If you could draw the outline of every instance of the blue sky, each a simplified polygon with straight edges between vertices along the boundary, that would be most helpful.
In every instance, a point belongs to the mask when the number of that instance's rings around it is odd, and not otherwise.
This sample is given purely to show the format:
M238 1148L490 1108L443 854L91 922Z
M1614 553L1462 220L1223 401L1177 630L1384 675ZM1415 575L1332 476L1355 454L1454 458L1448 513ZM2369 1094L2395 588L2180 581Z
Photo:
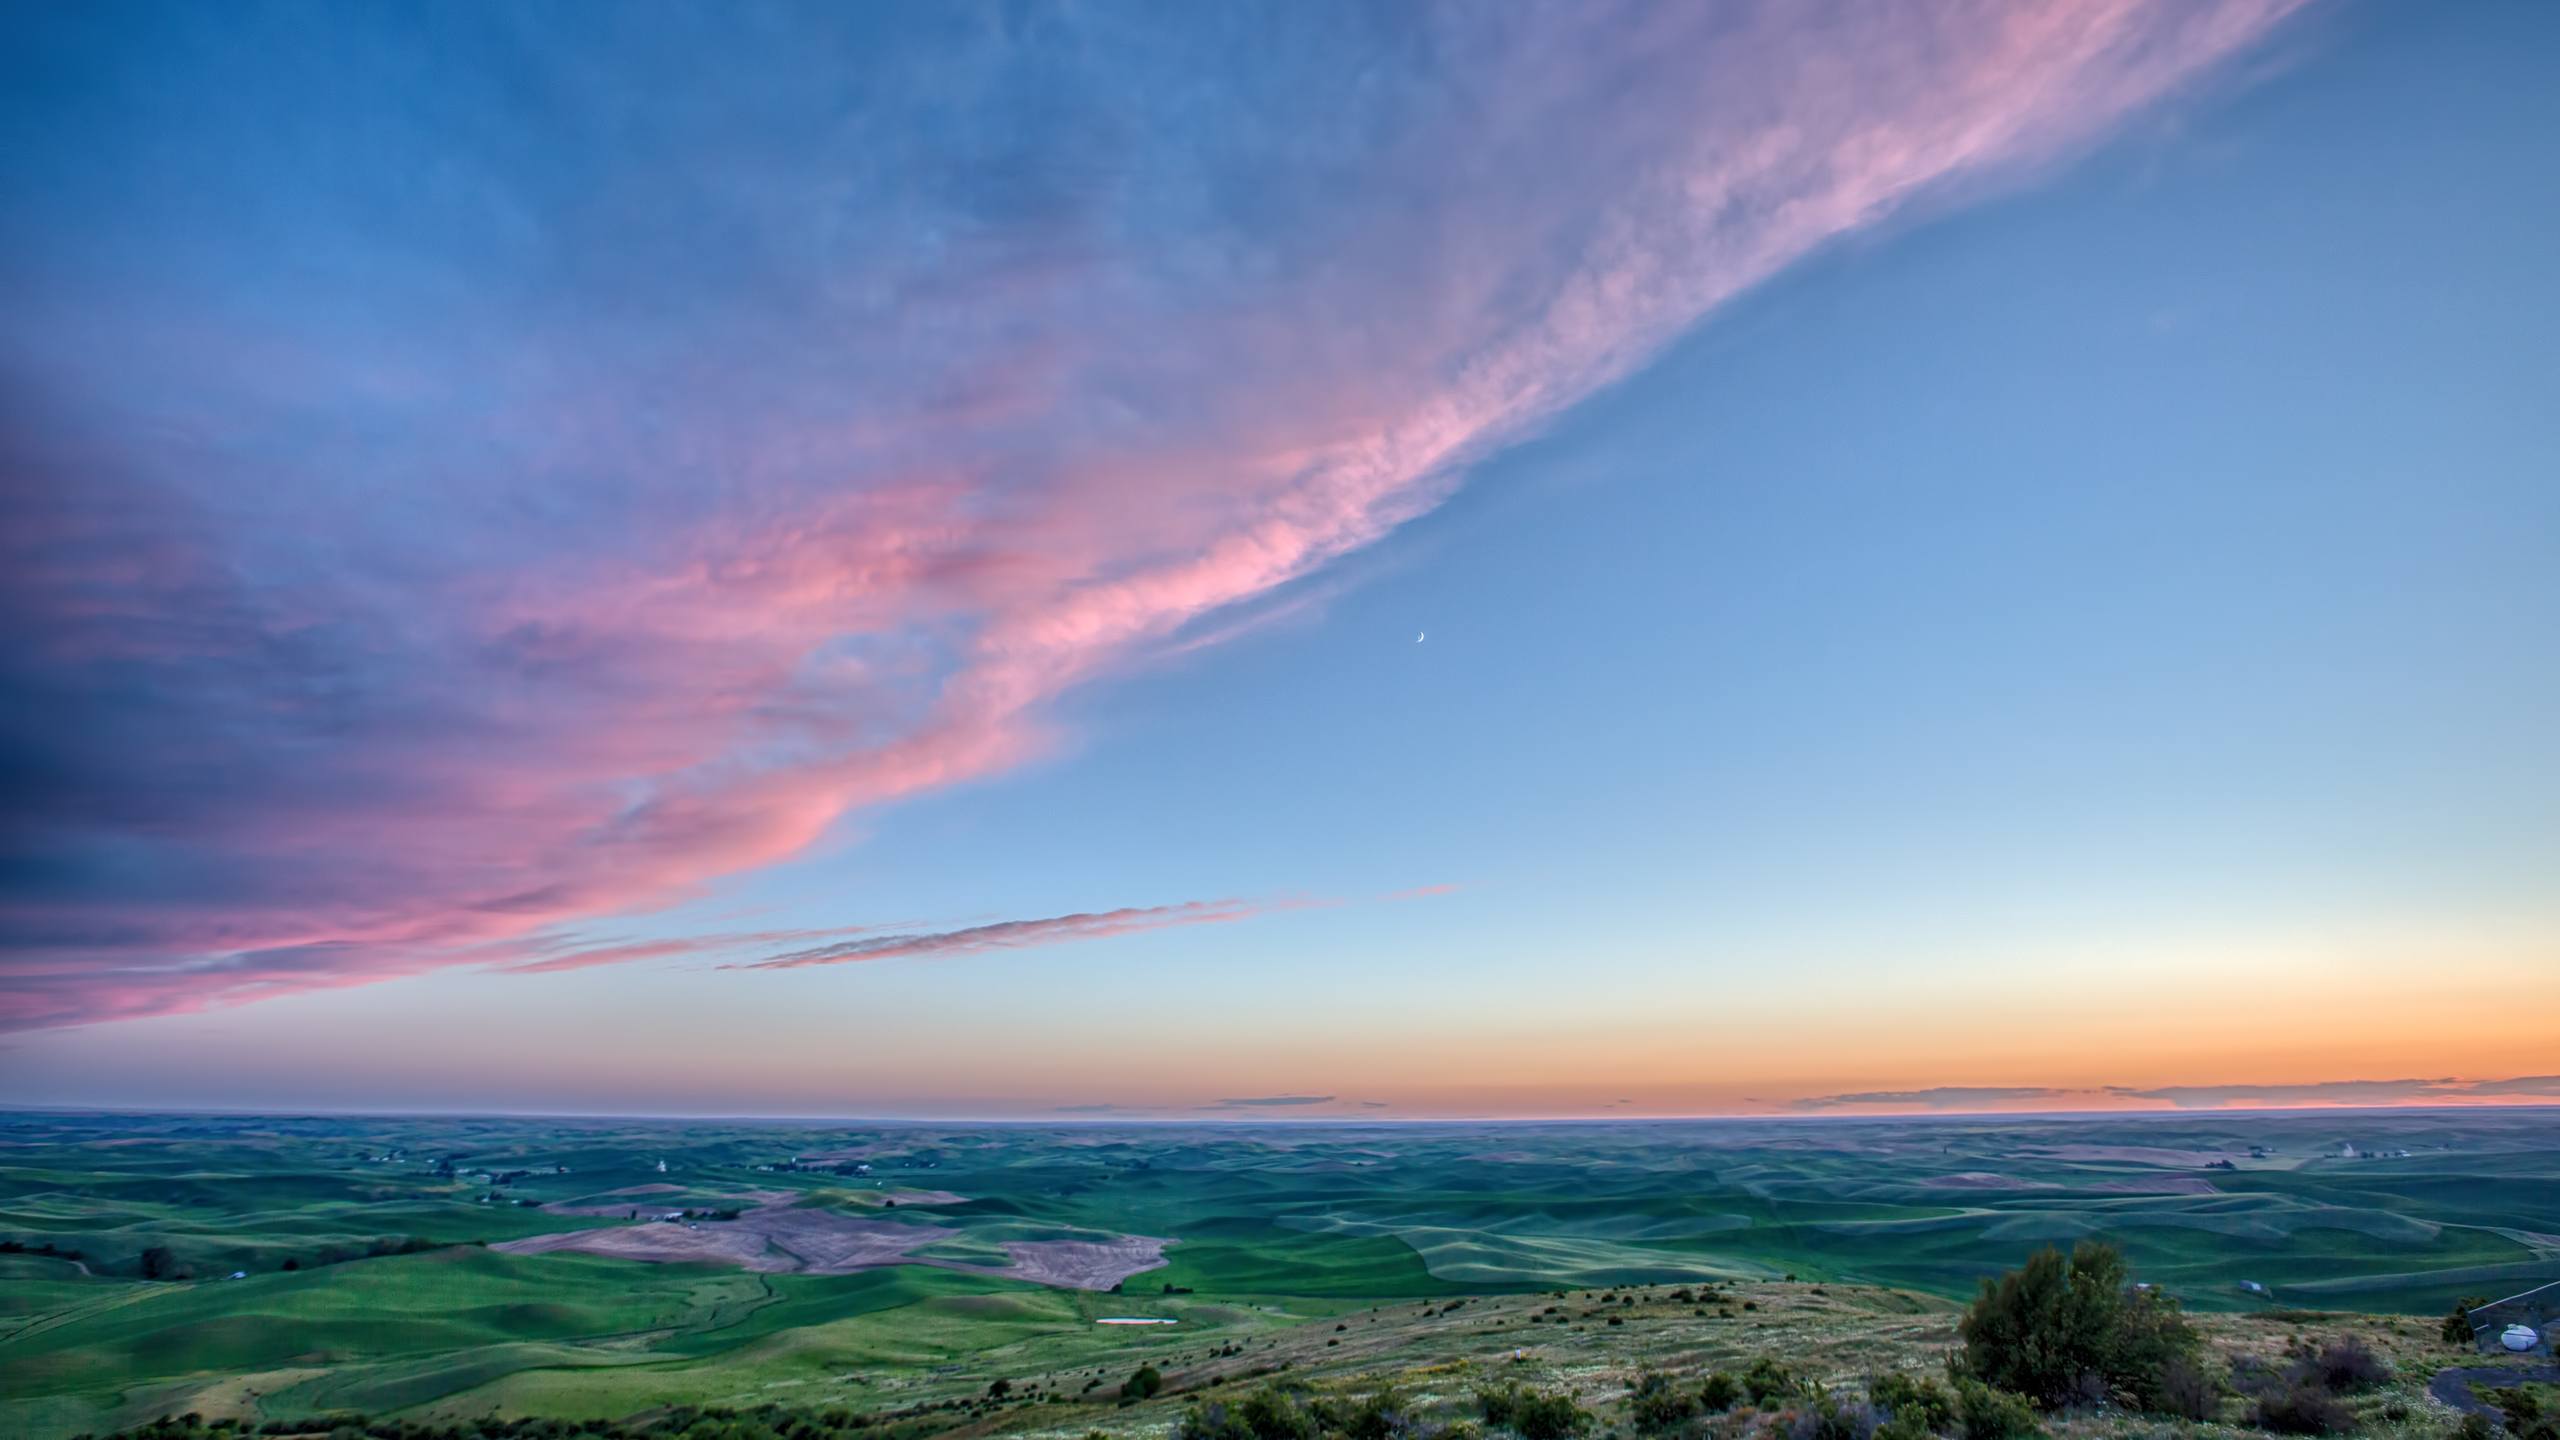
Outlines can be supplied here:
M216 40L167 10L131 32L39 35L47 82L9 104L14 392L12 505L53 557L9 602L51 637L10 666L26 820L11 830L10 1100L972 1114L1324 1095L1292 1113L1678 1113L1788 1108L1847 1093L2498 1080L2560 1055L2560 524L2549 66L2560 23L2539 7L2127 8L2103 46L1946 11L1943 51L1778 12L1375 25L1347 12L1205 30L1139 11L838 34L781 10L766 35L666 12L587 48L458 6L425 38L277 19ZM2061 79L2071 102L2029 110L1992 70ZM182 625L213 589L256 642ZM129 558L178 554L189 585L135 584ZM1540 43L1544 24L1597 27L1579 64ZM750 98L703 55L768 60ZM230 93L251 72L292 77L279 102ZM1663 198L1734 186L1702 220ZM1732 83L1701 101L1677 61Z

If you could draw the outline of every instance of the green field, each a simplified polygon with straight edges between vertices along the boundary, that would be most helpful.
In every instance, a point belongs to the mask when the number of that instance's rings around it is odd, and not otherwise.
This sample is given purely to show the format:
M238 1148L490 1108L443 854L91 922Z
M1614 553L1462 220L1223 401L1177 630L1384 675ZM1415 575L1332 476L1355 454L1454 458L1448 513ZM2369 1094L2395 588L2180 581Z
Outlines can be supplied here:
M1715 1283L1768 1299L1771 1313L1848 1286L1878 1315L1948 1302L2041 1245L2101 1236L2197 1311L2439 1313L2459 1295L2504 1295L2560 1276L2560 1111L2501 1111L1505 1125L1043 1127L492 1120L12 1115L0 1134L0 1434L65 1435L189 1411L262 1420L331 1415L619 1417L682 1403L908 1408L970 1394L1003 1377L1063 1404L1152 1356L1174 1365L1377 1354L1482 1322L1441 1319L1552 1291ZM759 1211L909 1228L905 1262L827 1275L747 1244L754 1265L494 1250L523 1237L595 1230L638 1244L713 1236ZM1025 1279L1016 1247L1107 1247L1125 1236L1172 1242L1116 1294ZM1104 1327L1104 1316L1175 1318L1177 1326ZM698 1224L650 1219L694 1209Z

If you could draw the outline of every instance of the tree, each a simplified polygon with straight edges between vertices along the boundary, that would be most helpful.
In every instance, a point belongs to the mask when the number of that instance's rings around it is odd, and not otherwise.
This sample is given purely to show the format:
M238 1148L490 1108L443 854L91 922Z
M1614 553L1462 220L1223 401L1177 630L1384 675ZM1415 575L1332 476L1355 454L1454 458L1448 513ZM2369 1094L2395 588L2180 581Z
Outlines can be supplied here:
M1142 1365L1121 1387L1122 1398L1129 1400L1145 1400L1159 1393L1163 1385L1163 1378L1159 1370L1151 1365Z
M153 1280L174 1278L176 1267L172 1253L166 1246L152 1245L143 1250L137 1260L142 1278Z
M2458 1301L2442 1323L2440 1334L2445 1343L2458 1348L2470 1348L2474 1341L2474 1331L2470 1312L2475 1308L2490 1303L2490 1298L2485 1296L2467 1296Z
M1954 1363L1957 1373L2024 1396L2047 1410L2112 1398L2144 1410L2158 1409L2173 1366L2193 1363L2202 1343L2173 1300L2158 1291L2130 1286L2122 1257L2111 1245L2084 1241L2067 1257L2050 1246L2034 1255L2021 1267L1985 1284L1958 1326L1964 1345Z

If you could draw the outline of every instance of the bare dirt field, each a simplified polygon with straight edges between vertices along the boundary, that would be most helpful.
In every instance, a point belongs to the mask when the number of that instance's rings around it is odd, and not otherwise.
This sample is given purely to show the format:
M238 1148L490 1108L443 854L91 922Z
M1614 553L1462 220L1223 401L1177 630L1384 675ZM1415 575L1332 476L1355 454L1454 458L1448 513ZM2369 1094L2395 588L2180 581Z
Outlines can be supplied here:
M1065 1288L1106 1290L1132 1275L1163 1266L1164 1238L1127 1236L1110 1241L1015 1241L1002 1246L1012 1263L998 1267L916 1257L910 1252L954 1237L945 1227L871 1219L826 1209L776 1203L747 1210L734 1221L655 1222L542 1235L498 1243L490 1248L512 1254L571 1252L658 1263L720 1263L770 1273L843 1274L899 1263L923 1264ZM594 1207L581 1207L572 1213L592 1213Z
M740 1203L770 1203L791 1198L793 1192L772 1190L725 1194L692 1195L682 1186L670 1184L650 1184L608 1191L571 1201L554 1202L541 1207L549 1213L595 1217L617 1217L636 1213L653 1217L666 1211L691 1206L703 1209Z
M2163 1175L2151 1177L2138 1177L2105 1181L2089 1186L2089 1190L2108 1193L2206 1195L2221 1193L2208 1178L2190 1175Z
M489 1248L505 1253L528 1255L564 1251L659 1263L707 1262L733 1264L752 1270L785 1271L803 1268L795 1256L770 1254L767 1235L760 1229L742 1221L691 1226L651 1223L541 1235L497 1243Z
M1167 1240L1155 1237L1125 1236L1111 1242L1055 1241L1010 1242L1003 1246L1013 1263L1009 1269L962 1267L1063 1288L1106 1290L1134 1275L1166 1265L1163 1253Z
M703 1262L727 1263L758 1271L840 1274L898 1262L910 1251L948 1236L935 1228L866 1219L826 1210L770 1203L744 1212L735 1220L686 1223L655 1222L528 1237L491 1247L507 1253L530 1254L567 1251L662 1263Z
M2125 1163L2177 1168L2200 1168L2217 1160L2231 1158L2223 1152L2148 1146L2097 1144L2062 1144L2030 1148L2030 1152L2053 1160L2084 1163Z
M1976 1171L1932 1177L1924 1183L1933 1188L1960 1189L2001 1190L2046 1189L2058 1188L2046 1182L2033 1181L1993 1173Z

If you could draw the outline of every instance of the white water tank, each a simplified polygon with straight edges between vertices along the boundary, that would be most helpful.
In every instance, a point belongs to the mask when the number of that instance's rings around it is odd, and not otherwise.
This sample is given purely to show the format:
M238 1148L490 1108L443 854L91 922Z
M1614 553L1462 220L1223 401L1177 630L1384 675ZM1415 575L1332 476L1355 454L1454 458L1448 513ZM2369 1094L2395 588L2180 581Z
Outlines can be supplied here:
M2534 1328L2521 1324L2514 1324L2505 1328L2501 1335L2501 1343L2509 1351L2522 1352L2532 1350L2538 1342L2539 1336Z

